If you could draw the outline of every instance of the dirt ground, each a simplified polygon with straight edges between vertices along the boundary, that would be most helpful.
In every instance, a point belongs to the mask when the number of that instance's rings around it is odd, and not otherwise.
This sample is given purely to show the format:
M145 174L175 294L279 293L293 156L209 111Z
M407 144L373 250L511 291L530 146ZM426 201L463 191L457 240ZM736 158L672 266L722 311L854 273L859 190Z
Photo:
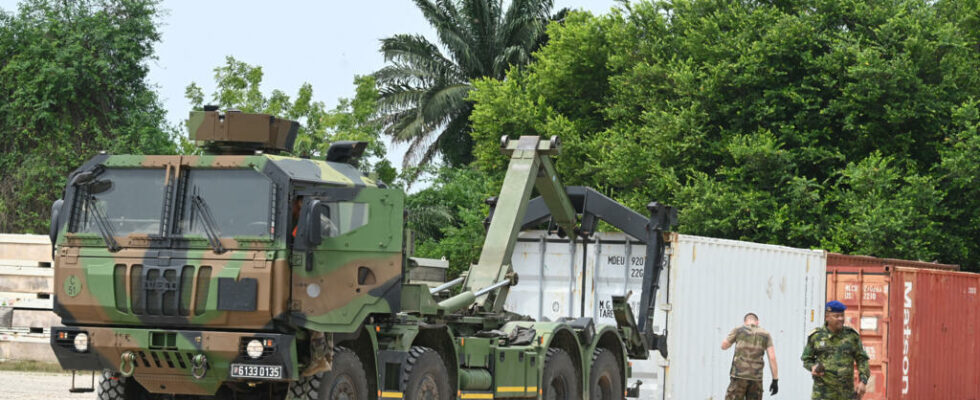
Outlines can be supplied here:
M87 393L69 393L68 389L71 387L71 374L35 372L0 371L0 399L7 400L92 400L97 398L95 392ZM91 375L78 375L75 382L80 386L87 387L91 386ZM98 375L95 382L98 384Z

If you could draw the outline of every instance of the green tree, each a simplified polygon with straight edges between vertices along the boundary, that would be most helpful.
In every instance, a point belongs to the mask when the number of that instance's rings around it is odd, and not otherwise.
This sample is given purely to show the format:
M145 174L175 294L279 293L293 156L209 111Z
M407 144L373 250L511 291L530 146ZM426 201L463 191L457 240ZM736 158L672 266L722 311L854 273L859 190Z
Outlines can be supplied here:
M177 130L165 124L165 114L155 93L147 82L148 63L154 56L154 46L160 39L157 23L158 3L152 0L80 0L76 1L24 0L13 14L0 12L0 169L3 178L0 182L0 232L46 232L51 202L60 196L68 174L100 150L116 153L171 153L175 150L171 138Z
M264 113L300 122L301 126L294 144L293 154L315 157L325 156L330 143L341 140L368 141L368 147L365 154L366 160L361 162L360 167L367 172L374 172L383 182L392 182L397 172L385 158L385 148L378 138L379 125L371 118L377 113L378 95L374 78L369 76L355 76L356 94L353 99L340 98L338 106L328 111L323 102L314 100L312 84L305 83L300 87L294 99L279 89L274 89L268 97L262 92L261 85L263 77L262 67L249 64L228 56L225 65L214 68L216 88L209 103L216 105L221 109L237 109L244 112ZM194 109L202 109L205 103L204 91L193 81L186 88L185 95ZM185 138L183 148L187 151L194 151Z
M804 247L819 247L854 253L980 265L980 243L976 242L980 186L976 167L980 56L979 2L908 0L803 0L772 2L741 0L676 0L631 2L604 16L574 13L561 25L549 26L549 43L536 53L534 62L502 79L479 79L471 92L475 166L498 180L506 161L497 150L500 135L559 135L565 147L556 164L566 183L593 186L638 210L653 198L680 207L681 232Z
M469 134L469 117L473 104L466 100L473 79L482 77L503 78L510 67L523 65L531 61L531 53L542 41L552 4L552 0L513 0L505 11L502 0L414 0L427 21L434 27L446 54L436 45L420 35L400 34L381 40L381 51L389 65L374 73L381 92L379 103L384 132L396 142L410 143L403 167L428 164L440 152L449 166L465 166L471 159L472 140Z
M457 168L443 167L436 175L429 187L409 196L406 202L408 213L408 225L416 234L416 255L422 257L437 258L446 257L450 262L449 276L454 277L468 269L470 264L477 262L485 237L483 221L490 209L484 202L487 198L496 194L497 187L493 187L485 174L471 168Z

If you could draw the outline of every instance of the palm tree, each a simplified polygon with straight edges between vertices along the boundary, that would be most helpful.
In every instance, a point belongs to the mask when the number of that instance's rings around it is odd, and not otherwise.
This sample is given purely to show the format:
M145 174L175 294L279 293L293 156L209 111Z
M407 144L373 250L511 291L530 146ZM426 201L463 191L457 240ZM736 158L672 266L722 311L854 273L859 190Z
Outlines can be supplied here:
M436 45L419 35L402 34L382 39L381 50L388 65L374 73L380 91L379 112L384 134L391 136L395 143L410 143L402 167L427 165L439 152L450 166L466 165L471 160L472 139L469 133L469 116L474 106L465 100L473 79L483 77L502 79L510 66L523 66L531 60L531 54L545 39L545 32L553 0L512 0L504 13L503 0L414 0L427 20L435 29L446 56Z

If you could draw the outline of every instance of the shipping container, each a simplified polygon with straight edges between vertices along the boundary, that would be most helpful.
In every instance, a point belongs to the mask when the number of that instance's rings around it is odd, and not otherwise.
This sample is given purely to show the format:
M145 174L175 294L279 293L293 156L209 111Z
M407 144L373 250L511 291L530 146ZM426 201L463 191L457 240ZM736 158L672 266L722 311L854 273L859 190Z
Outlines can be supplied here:
M654 351L650 360L634 361L629 386L641 380L640 399L723 399L728 385L733 350L721 351L720 344L730 330L741 325L743 316L750 311L758 314L763 328L770 332L774 340L781 381L780 398L810 398L812 380L799 361L807 333L822 324L826 269L825 252L745 242L676 234L671 234L668 264L661 277L661 287L656 296L657 309L654 315L654 330L667 334L669 354L666 360ZM610 296L633 292L629 302L636 308L641 295L645 246L622 233L601 233L588 240L576 240L576 244L539 232L524 232L515 247L513 265L520 277L520 283L512 289L507 306L508 310L538 318L593 317L600 323L614 324ZM768 386L771 377L767 361L763 383Z
M869 356L872 374L865 400L944 399L980 400L980 346L977 335L980 328L980 300L977 293L980 282L980 275L953 271L955 266L897 260L884 260L868 263L868 257L860 257L855 263L852 256L833 255L828 257L827 275L827 299L840 301L849 307L845 313L846 324L860 331L865 349ZM896 267L913 265L919 268Z
M863 266L878 267L882 267L886 266L895 267L934 269L952 271L959 271L961 266L953 264L944 264L931 262L917 261L887 258L879 258L871 256L853 255L848 255L837 253L827 252L827 267L838 266L863 267Z

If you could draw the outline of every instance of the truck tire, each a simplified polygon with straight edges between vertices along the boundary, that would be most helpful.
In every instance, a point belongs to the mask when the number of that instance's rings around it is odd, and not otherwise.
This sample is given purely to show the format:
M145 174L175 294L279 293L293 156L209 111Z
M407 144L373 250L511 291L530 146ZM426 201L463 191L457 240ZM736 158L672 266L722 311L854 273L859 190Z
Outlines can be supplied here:
M590 373L589 389L591 393L590 399L597 400L604 400L621 399L623 395L623 388L618 360L612 352L598 347L593 354L593 360Z
M449 375L441 357L435 350L420 346L414 346L409 350L409 355L403 366L402 374L405 399L410 400L450 400L455 394L450 392Z
M548 400L576 400L580 399L581 382L577 376L571 357L563 349L552 348L548 350L544 368L542 383L542 389L543 399Z
M355 353L349 349L342 347L335 347L331 370L306 377L301 377L298 381L291 384L289 389L288 398L298 400L368 400L368 384L363 365Z
M97 391L97 396L99 400L127 400L146 399L148 397L143 389L138 383L131 379L122 377L116 377L114 372L107 370L103 370Z

